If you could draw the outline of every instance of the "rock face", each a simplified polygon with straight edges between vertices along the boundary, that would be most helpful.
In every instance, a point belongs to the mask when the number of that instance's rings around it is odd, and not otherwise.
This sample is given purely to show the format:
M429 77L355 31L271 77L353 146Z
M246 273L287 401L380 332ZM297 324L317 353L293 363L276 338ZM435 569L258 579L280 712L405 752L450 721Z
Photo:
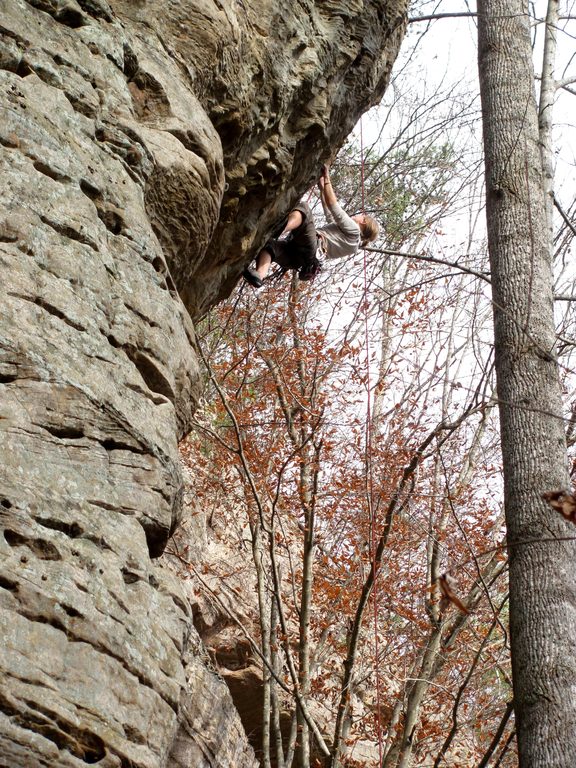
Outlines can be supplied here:
M186 433L201 385L192 321L233 288L243 268L276 222L316 176L320 162L333 154L363 110L381 97L402 35L403 2L319 0L294 4L284 0L168 0L162 3L133 0L0 0L0 262L2 267L0 326L0 766L10 768L96 765L135 768L256 765L225 685L204 663L188 602L176 578L156 561L179 520L183 498L177 441Z

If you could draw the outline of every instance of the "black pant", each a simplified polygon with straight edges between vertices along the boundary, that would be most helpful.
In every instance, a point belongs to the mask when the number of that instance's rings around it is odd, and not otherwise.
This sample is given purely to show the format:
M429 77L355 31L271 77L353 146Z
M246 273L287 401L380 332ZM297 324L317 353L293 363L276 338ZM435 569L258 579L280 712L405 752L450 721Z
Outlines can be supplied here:
M318 245L318 237L310 208L306 202L299 204L293 209L301 212L303 220L300 226L290 232L285 240L279 240L275 238L270 239L264 247L271 255L273 261L277 263L285 270L291 269L298 270L304 268L314 260ZM287 218L277 230L280 235L286 224Z

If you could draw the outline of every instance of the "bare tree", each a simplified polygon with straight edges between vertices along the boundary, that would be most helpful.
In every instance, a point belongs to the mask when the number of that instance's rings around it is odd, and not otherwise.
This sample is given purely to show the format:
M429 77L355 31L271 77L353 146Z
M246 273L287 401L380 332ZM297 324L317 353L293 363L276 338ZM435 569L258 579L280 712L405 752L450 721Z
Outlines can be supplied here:
M481 0L478 5L479 67L485 149L487 216L495 330L495 354L505 489L505 507L510 557L510 619L515 715L521 766L573 766L576 749L576 701L573 695L576 673L572 639L576 628L576 577L573 566L576 546L561 517L542 501L543 492L568 486L566 447L555 346L551 262L552 248L546 192L550 187L539 149L538 123L527 4L504 0Z

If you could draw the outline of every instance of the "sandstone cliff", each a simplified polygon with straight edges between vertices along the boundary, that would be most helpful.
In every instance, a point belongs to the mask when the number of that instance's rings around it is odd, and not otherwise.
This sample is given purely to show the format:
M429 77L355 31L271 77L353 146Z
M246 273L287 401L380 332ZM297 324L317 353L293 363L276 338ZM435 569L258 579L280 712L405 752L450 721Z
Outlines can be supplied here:
M402 35L404 6L391 0L302 0L166 0L0 0L0 151L2 196L0 202L1 309L0 314L0 648L0 767L25 768L92 765L143 768L190 766L251 766L256 764L223 681L205 664L183 589L170 572L156 563L179 519L183 497L177 443L186 432L200 387L193 321L232 289L245 265L278 219L307 187L322 161L334 153L362 111L381 97Z

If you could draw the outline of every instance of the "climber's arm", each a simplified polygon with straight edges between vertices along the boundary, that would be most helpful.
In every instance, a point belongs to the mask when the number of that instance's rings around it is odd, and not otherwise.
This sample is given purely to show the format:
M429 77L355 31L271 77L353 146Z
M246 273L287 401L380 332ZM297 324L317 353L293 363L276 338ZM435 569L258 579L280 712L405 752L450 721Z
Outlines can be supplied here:
M319 181L322 202L324 208L329 210L338 203L330 180L329 171L329 166L326 164L322 166L322 172Z
M338 201L331 185L329 174L329 166L325 164L322 168L322 173L319 180L319 184L321 193L321 200L328 223L335 223L345 238L353 242L359 239L359 225L343 210Z

